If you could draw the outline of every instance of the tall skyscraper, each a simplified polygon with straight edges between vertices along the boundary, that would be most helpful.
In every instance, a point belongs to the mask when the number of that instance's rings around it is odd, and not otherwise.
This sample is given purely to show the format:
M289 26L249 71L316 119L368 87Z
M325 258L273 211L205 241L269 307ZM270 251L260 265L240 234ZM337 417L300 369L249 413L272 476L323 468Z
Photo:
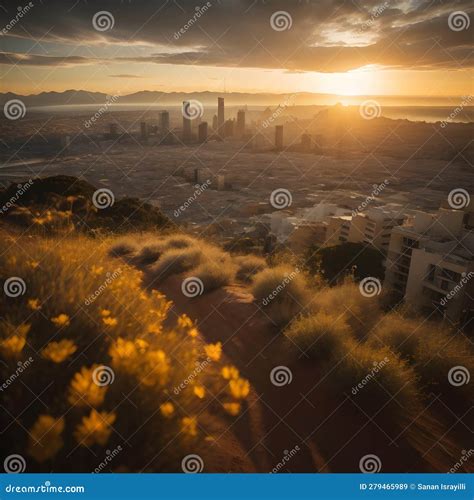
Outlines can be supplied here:
M160 114L160 124L161 132L166 135L169 131L170 127L169 112L167 111L162 111Z
M217 131L218 126L217 115L214 115L213 117L212 124L212 128L214 132L218 132Z
M198 140L201 144L202 143L207 141L208 129L208 124L207 122L203 122L199 124L198 129Z
M236 133L236 135L240 138L244 136L245 132L245 111L243 110L239 110L237 114Z
M182 110L183 118L183 132L182 136L183 142L189 142L192 136L191 119L187 117L189 117L189 108L190 104L188 101L184 101L183 104Z
M218 111L217 115L218 117L217 121L218 131L219 134L222 134L225 119L224 106L224 98L218 97Z
M283 125L279 125L275 126L275 147L278 151L279 150L283 149Z

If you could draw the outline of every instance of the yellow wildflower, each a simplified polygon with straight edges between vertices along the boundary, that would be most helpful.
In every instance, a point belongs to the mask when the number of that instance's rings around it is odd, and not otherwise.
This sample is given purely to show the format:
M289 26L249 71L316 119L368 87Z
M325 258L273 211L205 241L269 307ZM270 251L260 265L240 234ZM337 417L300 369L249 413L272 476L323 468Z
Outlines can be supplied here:
M28 307L33 310L37 310L41 309L40 303L39 299L29 299L27 305L28 303Z
M97 443L102 446L106 444L112 431L110 426L116 421L116 413L98 412L94 409L92 409L89 417L86 416L82 418L82 422L76 428L74 432L74 437L79 444L83 446L91 446Z
M70 323L70 319L68 315L63 313L61 315L60 313L57 317L51 318L51 320L56 326L60 327L64 326L68 326Z
M197 328L193 327L194 328L190 328L187 333L190 337L194 338L198 336L198 332L199 333Z
M185 314L181 314L183 315L179 316L177 323L179 327L184 329L187 328L191 328L195 325L193 325L193 321Z
M102 320L103 322L106 326L115 327L118 323L117 319L109 316L105 317L103 317Z
M248 380L241 378L237 379L233 379L229 381L229 388L231 393L234 398L239 399L244 399L249 395L250 385Z
M181 431L189 436L193 437L197 436L198 432L197 423L197 418L195 417L184 417L181 421Z
M6 357L15 357L19 355L22 351L24 347L26 342L26 338L21 335L12 335L6 339L5 339L0 342L0 349Z
M240 378L239 377L239 371L235 366L229 365L227 365L222 367L221 372L222 377L227 380Z
M98 266L92 265L91 270L92 274L97 275L102 274L104 270L104 267L100 266Z
M231 414L229 415L235 416L239 414L241 409L241 407L240 403L234 402L230 403L223 403L223 407L227 413Z
M111 315L111 311L107 309L101 309L100 313L102 317L106 317Z
M71 405L86 406L90 405L93 406L98 406L103 403L107 391L107 387L98 385L94 383L92 375L94 371L100 365L94 365L89 368L85 367L75 374L70 384L68 400Z
M205 396L205 388L202 386L194 386L193 392L199 399L203 399Z
M29 261L28 260L27 265L33 269L36 269L39 265L40 263L37 261Z
M167 381L170 368L170 363L164 351L160 350L156 350L147 352L144 358L144 363L136 373L142 383L147 386L164 385Z
M160 411L162 415L166 418L169 418L173 416L175 409L174 410L174 406L171 402L167 402L160 405Z
M73 341L64 339L58 342L51 342L42 350L42 354L43 358L47 359L56 363L60 363L65 360L75 352L76 352L77 348Z
M63 432L65 424L63 418L56 419L49 415L40 415L32 427L29 432L29 437L28 454L32 456L36 461L41 463L49 459L54 457L63 446L62 432Z
M222 343L220 342L215 343L217 344L209 344L205 346L205 351L207 355L210 359L214 361L218 361L220 359L222 352Z

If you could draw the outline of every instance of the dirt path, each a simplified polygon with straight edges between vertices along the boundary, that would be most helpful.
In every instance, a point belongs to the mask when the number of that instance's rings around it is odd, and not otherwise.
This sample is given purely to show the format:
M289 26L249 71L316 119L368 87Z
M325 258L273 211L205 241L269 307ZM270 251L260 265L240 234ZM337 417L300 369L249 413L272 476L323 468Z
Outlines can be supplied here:
M444 464L453 462L435 441L428 438L423 447L434 446L431 454L423 459L420 452L403 436L392 444L387 434L344 395L334 393L328 376L310 360L298 359L289 353L288 345L272 323L252 301L252 296L241 286L231 286L194 298L186 298L181 291L182 278L175 276L158 288L174 302L173 311L177 314L185 313L197 321L199 329L207 342L222 342L225 355L252 384L252 392L245 410L224 433L231 433L238 439L246 460L251 459L256 471L268 472L275 468L289 472L359 472L359 459L368 454L375 454L381 459L384 472L406 470L420 471L447 470ZM291 370L292 380L288 385L276 386L270 380L271 369L281 365L286 366ZM423 425L424 416L415 426ZM426 432L430 437L434 432Z

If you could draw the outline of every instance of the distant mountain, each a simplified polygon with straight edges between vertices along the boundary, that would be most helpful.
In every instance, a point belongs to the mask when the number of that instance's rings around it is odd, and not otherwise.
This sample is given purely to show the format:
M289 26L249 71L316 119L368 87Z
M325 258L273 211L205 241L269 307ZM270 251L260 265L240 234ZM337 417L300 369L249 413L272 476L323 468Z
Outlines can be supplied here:
M254 106L273 106L278 104L287 106L298 105L332 105L342 101L348 104L358 104L365 99L376 99L380 105L410 105L425 106L455 105L459 104L459 97L425 98L421 97L379 96L340 96L329 94L321 94L304 92L291 94L287 93L240 93L236 92L226 93L211 92L207 91L186 93L182 92L141 91L131 94L120 96L112 101L118 104L143 104L147 103L169 105L179 105L185 100L196 99L207 105L216 105L217 97L225 97L226 105L235 106L249 105ZM19 99L28 107L71 105L103 104L112 97L104 93L79 90L68 90L63 92L44 92L34 95L20 95L13 93L0 93L0 106L4 106L7 101L14 99Z

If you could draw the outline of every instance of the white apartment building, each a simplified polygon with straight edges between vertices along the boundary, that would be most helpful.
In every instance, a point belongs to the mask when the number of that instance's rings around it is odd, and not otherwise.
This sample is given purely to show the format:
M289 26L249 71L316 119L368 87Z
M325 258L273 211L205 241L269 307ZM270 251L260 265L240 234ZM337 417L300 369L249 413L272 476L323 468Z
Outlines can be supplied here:
M427 313L438 313L454 322L465 323L472 319L474 292L474 231L465 227L465 215L464 211L441 208L436 214L419 212L402 226L393 229L386 261L385 286L418 310Z
M365 211L351 215L335 216L329 217L326 244L328 246L340 244L345 242L362 243L371 245L380 250L386 252L389 246L391 234L393 228L402 224L404 220L404 215L398 210L389 209L384 207L374 207Z

